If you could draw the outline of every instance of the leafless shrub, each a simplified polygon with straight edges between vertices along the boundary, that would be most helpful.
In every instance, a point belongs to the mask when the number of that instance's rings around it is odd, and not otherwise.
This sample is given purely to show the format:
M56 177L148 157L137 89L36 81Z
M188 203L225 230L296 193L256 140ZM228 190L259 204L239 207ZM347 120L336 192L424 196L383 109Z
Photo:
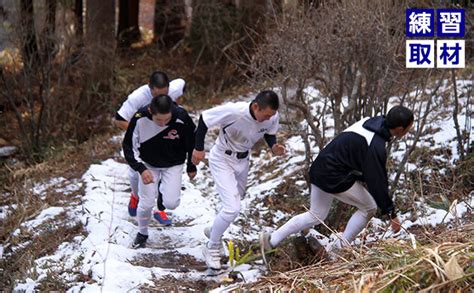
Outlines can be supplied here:
M469 97L472 87L469 83L465 86L458 87L454 73L443 70L436 72L431 70L423 77L417 79L417 87L409 94L404 94L399 101L410 106L415 114L415 121L413 131L407 138L396 142L389 148L406 150L395 168L391 163L388 169L394 169L395 176L391 183L391 191L397 197L403 197L407 195L413 201L422 198L429 201L438 201L443 198L449 201L466 197L473 188L472 181L465 171L470 158L463 158L463 150L466 149L469 141L468 132L463 129L457 121L459 116L466 115L466 124L469 119ZM433 134L439 131L440 122L452 118L456 132L457 156L450 146L450 141L446 141L441 146L434 143ZM417 165L417 171L407 171L407 162ZM413 175L421 171L423 175ZM463 97L462 103L457 96Z
M271 81L272 85L282 87L284 97L288 106L297 109L303 113L319 146L325 145L316 121L320 121L322 117L314 117L308 112L310 100L303 90L316 81L318 87L328 100L320 102L326 102L333 114L336 134L346 126L364 116L386 111L388 98L399 88L399 76L405 70L400 58L404 43L403 7L401 3L383 2L368 0L363 2L357 1L326 1L317 8L311 7L307 10L291 9L281 17L275 17L275 27L265 38L265 43L258 49L251 66L256 82ZM296 88L295 95L288 96L290 88ZM347 102L342 98L347 97Z
M83 174L89 167L91 163L104 160L113 156L120 145L119 141L110 142L110 134L95 137L76 147L71 146L61 149L56 149L52 157L38 164L21 167L19 163L14 166L0 169L0 207L9 207L0 227L0 241L4 247L3 257L0 261L0 267L4 270L0 272L0 287L8 292L12 291L17 281L29 277L34 277L34 269L38 264L33 262L40 257L54 252L61 243L69 241L76 236L84 234L83 224L69 217L68 213L60 215L51 223L46 223L32 230L24 228L23 223L36 217L45 209L52 206L64 206L65 210L81 204L81 196L85 192L83 187L72 193L64 192L64 187L80 180ZM61 286L68 286L62 274L67 272L55 267L41 283L41 289L58 290L64 290ZM41 183L50 183L51 178L63 177L69 179L55 184L48 184L44 191L40 195L32 191L35 185ZM86 282L89 277L79 272L74 272L77 278L83 278ZM18 228L21 233L15 233Z
M48 9L34 12L39 14L37 23L26 23L17 19L15 29L10 35L14 47L31 49L22 51L21 60L15 60L12 64L0 66L0 97L8 103L9 110L14 114L14 118L9 124L10 131L16 131L21 142L21 147L25 157L35 160L39 158L47 146L66 140L73 141L83 141L89 138L91 134L103 130L107 116L103 114L107 106L107 95L111 90L101 85L95 75L89 74L89 70L97 64L97 56L114 55L104 47L99 50L87 50L80 47L82 41L77 37L74 30L63 29L73 24L71 7L62 2L57 9L54 5L56 19L63 22L60 30L56 31L52 25ZM37 38L36 47L28 46L32 31ZM45 23L40 20L43 14Z
M197 70L197 65L206 66L206 74L208 78L209 90L213 92L220 92L223 88L239 81L240 74L239 61L249 54L251 49L249 37L250 37L252 28L258 27L263 21L263 15L261 14L257 17L252 18L253 13L259 8L258 4L254 3L239 8L230 1L210 0L212 1L196 0L193 4L192 23L188 40L189 45L195 57L193 73Z
M439 118L433 113L440 113L454 102L454 115L458 114L459 101L452 98L453 88L445 89L445 80L449 75L447 70L418 70L406 69L404 52L405 40L405 9L408 3L393 1L376 1L372 0L350 1L320 1L318 5L308 6L305 10L298 6L287 8L281 15L275 13L263 41L257 48L250 65L251 72L249 76L255 87L261 88L263 85L280 89L286 108L282 110L285 121L292 133L301 135L306 147L306 170L315 152L312 142L320 149L327 143L327 133L333 125L335 136L349 125L363 117L384 114L389 110L389 102L401 103L414 111L415 115L414 133L400 143L405 145L406 152L396 166L389 164L390 173L395 169L396 175L392 182L392 190L399 190L398 194L403 194L403 187L410 186L410 182L404 181L400 185L400 179L406 170L407 161L416 159L411 156L428 125L436 123ZM459 143L466 144L462 131L458 131ZM316 95L307 92L308 86L312 86L318 90ZM439 6L428 1L422 5ZM304 118L306 123L300 124L299 116ZM340 210L336 211L336 218L340 219ZM450 105L442 104L448 98Z

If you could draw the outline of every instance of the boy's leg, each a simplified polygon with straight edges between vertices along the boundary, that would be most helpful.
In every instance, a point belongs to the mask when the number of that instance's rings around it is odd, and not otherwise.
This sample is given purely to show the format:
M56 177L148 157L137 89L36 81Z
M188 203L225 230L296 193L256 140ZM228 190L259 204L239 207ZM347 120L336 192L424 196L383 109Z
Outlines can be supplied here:
M166 168L160 169L161 179L158 185L158 193L157 197L158 209L153 212L154 218L162 225L168 226L172 224L172 222L165 211L165 208L174 209L178 206L180 202L181 190L181 180L182 176L183 164L179 165Z
M129 167L128 173L131 190L131 193L128 206L128 211L130 216L135 217L137 214L137 208L139 199L138 198L138 186L139 178L140 174L136 171Z
M272 233L268 240L271 247L275 247L283 240L290 235L320 223L320 222L325 220L330 210L333 198L333 195L325 192L311 183L311 198L310 211L298 215L290 219L289 221Z
M348 190L343 193L335 194L335 198L343 202L353 206L357 207L358 209L351 217L347 224L346 228L343 234L343 238L348 242L342 244L340 240L335 244L339 247L350 244L356 237L366 226L369 221L375 214L377 210L377 205L375 201L371 195L366 188L362 186L359 182L355 182L353 186Z
M214 269L221 269L220 256L220 252L222 245L221 239L224 232L235 219L238 215L240 210L240 195L237 187L238 183L235 177L235 173L230 163L228 162L225 154L220 155L215 153L216 149L212 149L209 158L209 166L215 182L217 190L220 196L222 207L215 219L211 228L209 242L203 246L203 254L207 267Z
M216 188L220 196L222 207L215 219L211 229L210 244L216 245L221 243L221 239L223 234L239 214L240 210L240 196L237 179L236 179L234 171L225 158L221 158L220 156L212 156L209 160L210 169L216 185Z
M163 206L168 209L172 210L178 207L180 203L181 191L182 174L183 170L183 164L175 166L159 170L161 171L161 183L159 187L161 192L162 192Z
M239 169L236 173L237 186L240 197L242 199L244 198L246 190L248 176L249 166L249 162L248 158L241 160L238 165Z
M139 232L144 235L148 235L148 227L150 220L151 216L151 212L154 206L156 197L158 192L157 183L159 176L159 172L156 170L147 169L152 172L154 182L148 184L144 184L140 175L139 180L139 192L138 190L139 200L137 212L137 219L139 227Z

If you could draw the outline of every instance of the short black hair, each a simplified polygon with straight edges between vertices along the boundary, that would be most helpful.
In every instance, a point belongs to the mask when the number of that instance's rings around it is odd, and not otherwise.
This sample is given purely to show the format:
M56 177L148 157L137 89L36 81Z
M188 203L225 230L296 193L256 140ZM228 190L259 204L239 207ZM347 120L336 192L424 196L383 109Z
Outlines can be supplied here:
M399 105L392 107L388 113L385 118L385 125L386 125L388 129L393 129L402 126L404 129L408 127L414 120L414 116L413 112L409 109L403 106Z
M174 106L174 104L172 100L168 95L161 94L153 98L150 104L150 111L152 115L159 114L166 114L171 113Z
M149 84L150 88L157 88L161 89L164 88L169 87L169 79L166 73L160 71L156 71L152 73L149 80Z
M267 91L262 91L257 95L253 101L255 103L257 103L260 109L264 109L268 107L269 107L273 110L278 110L279 106L279 100L278 96L275 92L270 90L265 90Z

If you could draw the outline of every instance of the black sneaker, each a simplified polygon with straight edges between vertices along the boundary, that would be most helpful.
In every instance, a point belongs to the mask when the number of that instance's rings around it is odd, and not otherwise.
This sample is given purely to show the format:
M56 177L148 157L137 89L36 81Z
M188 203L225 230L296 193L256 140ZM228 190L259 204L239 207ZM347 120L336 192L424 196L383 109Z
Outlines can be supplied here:
M137 233L137 235L135 239L133 244L132 245L133 248L145 248L146 242L148 238L148 235L144 235L140 233Z

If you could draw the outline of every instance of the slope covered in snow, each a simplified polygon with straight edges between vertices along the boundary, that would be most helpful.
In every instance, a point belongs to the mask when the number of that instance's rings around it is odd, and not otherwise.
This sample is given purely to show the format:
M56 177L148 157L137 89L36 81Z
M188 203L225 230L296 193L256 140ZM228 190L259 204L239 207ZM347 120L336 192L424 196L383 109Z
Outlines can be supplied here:
M15 290L31 292L53 271L63 279L69 292L131 292L143 289L158 290L205 290L226 287L222 280L223 276L207 277L201 247L206 241L203 231L205 227L210 226L219 207L219 197L214 188L213 180L205 164L200 163L197 177L192 182L183 173L181 205L170 214L174 224L170 227L159 227L155 221L151 226L147 249L132 249L131 244L138 230L136 220L128 216L127 205L129 197L128 166L121 160L118 148L116 156L97 164L93 164L80 180L68 181L64 178L53 178L47 185L34 187L34 191L40 198L45 190L57 185L60 192L76 191L84 186L84 193L81 197L82 203L61 207L50 207L42 211L34 218L23 224L23 228L32 230L45 222L70 221L71 225L82 224L85 230L83 234L62 243L55 252L35 260L28 277L17 281ZM264 149L255 151L253 155L246 196L242 202L241 215L225 234L223 239L231 239L242 245L242 250L248 249L250 243L256 243L259 231L275 229L292 215L270 208L266 199L276 196L285 198L286 194L277 194L276 190L281 183L290 178L303 195L307 184L303 180L304 145L299 137L290 135L286 141L288 155L283 158L274 158ZM378 219L373 219L364 235L366 241L395 237L413 240L414 236L407 230L414 225L435 225L458 219L468 212L472 213L473 199L472 195L462 202L453 202L449 211L432 208L418 201L419 212L415 215L408 213L401 215L404 229L396 235L384 231L385 225ZM455 135L451 118L446 116L444 120L439 120L431 148L450 147L452 156L445 160L448 165L456 161L457 152L453 143ZM245 282L252 282L266 271L262 261L258 260L234 268L241 272ZM326 237L312 229L311 234L316 236L327 246L336 235ZM405 149L402 144L392 154L400 157ZM466 116L464 112L459 115L460 121ZM422 143L429 140L427 136L422 139ZM111 140L120 142L120 136ZM359 237L354 243L362 242ZM317 95L314 89L307 89Z

